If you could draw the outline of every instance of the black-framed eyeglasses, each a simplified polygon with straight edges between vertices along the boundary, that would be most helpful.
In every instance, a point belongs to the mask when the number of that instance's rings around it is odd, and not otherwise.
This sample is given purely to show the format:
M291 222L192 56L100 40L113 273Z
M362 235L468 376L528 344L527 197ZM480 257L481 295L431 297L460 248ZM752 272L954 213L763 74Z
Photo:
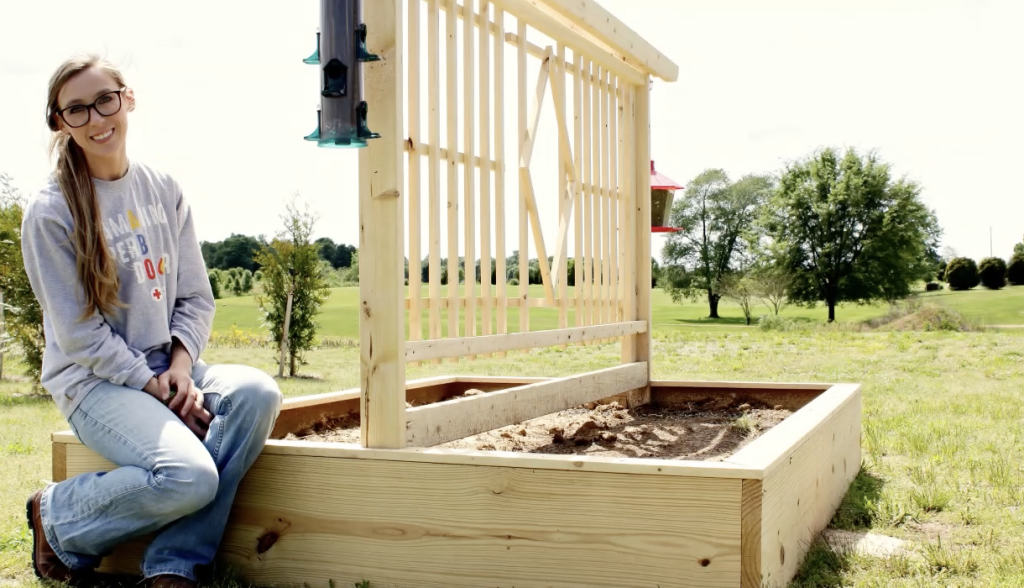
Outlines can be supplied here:
M122 105L121 94L126 88L121 89L101 94L92 104L78 104L59 110L55 114L59 115L67 125L73 128L78 128L87 124L90 120L92 110L96 110L101 116L110 116L117 113Z

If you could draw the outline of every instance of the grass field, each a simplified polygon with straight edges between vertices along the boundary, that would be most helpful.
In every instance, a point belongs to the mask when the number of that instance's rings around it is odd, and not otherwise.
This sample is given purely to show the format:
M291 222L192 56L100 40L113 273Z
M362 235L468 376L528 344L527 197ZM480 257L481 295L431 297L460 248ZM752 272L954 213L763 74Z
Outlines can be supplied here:
M864 386L863 469L832 523L833 527L879 532L911 541L910 554L888 559L857 555L837 555L816 544L793 587L825 587L1024 586L1024 361L1024 330L965 332L852 332L839 329L812 329L800 332L767 332L743 327L693 328L705 309L697 305L669 306L663 296L655 305L654 377L662 379L861 382ZM40 587L30 572L29 536L23 518L23 500L50 477L50 432L68 428L47 397L32 394L26 381L4 380L0 382L0 587ZM509 354L508 358L409 366L408 379L451 373L567 375L618 364L620 348L614 344ZM311 352L301 378L280 380L282 391L291 396L356 387L359 375L359 352L353 345ZM1024 287L997 292L977 291L933 296L936 302L958 308L983 324L1024 324ZM246 363L276 374L275 351L268 349L214 347L207 354L207 361ZM884 314L885 308L852 308L837 311L839 320L860 320ZM332 297L334 336L344 336L344 295ZM787 314L823 321L823 309L788 309ZM244 315L241 299L222 301ZM736 308L724 307L723 312L736 317Z
M957 309L970 318L987 325L1024 325L1024 287L1012 287L997 291L990 291L980 288L965 292L945 291L921 294L921 299ZM655 329L676 329L696 326L720 330L746 328L742 310L734 303L724 299L719 307L720 320L708 319L707 301L687 301L677 304L660 288L652 292L652 316ZM358 339L358 287L333 288L317 319L321 324L320 336ZM252 296L219 299L214 330L221 332L229 331L233 325L241 331L261 331L261 317ZM862 305L848 304L836 309L836 319L841 322L858 322L882 316L889 310L886 304ZM827 321L827 308L819 305L813 308L789 306L782 311L783 316L819 323ZM554 309L532 309L530 315L530 330L558 328L558 311ZM507 322L509 332L517 332L519 323L518 308L509 309ZM771 309L759 303L752 314L755 321L760 314L769 314ZM544 294L542 286L530 286L530 298L542 298ZM447 334L447 310L441 309L442 333ZM424 311L421 319L425 330L429 319ZM575 314L569 309L569 324L573 326ZM496 318L492 318L492 326L496 325ZM571 287L569 297L573 296Z

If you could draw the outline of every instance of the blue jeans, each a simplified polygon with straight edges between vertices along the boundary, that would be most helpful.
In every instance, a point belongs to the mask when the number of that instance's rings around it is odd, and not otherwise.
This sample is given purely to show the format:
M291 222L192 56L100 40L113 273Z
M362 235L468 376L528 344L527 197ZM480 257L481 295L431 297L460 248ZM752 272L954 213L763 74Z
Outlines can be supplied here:
M145 552L141 573L147 578L162 574L173 574L196 580L196 566L210 564L215 557L240 480L259 455L281 410L282 394L273 378L256 368L236 365L209 365L200 363L193 368L193 382L205 393L204 404L213 417L206 439L200 440L173 412L152 396L142 391L104 382L89 393L69 419L72 429L81 442L119 467L107 473L86 473L47 487L40 503L45 536L60 559L72 569L93 568L120 542L149 533L157 533Z

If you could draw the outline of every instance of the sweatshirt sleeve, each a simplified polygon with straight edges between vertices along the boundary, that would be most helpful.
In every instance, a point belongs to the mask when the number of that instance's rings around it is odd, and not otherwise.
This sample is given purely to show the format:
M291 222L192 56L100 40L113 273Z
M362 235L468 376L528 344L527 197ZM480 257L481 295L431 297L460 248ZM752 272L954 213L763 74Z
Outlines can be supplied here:
M22 251L27 277L44 314L48 315L56 344L69 359L88 368L98 377L119 385L142 389L155 374L141 351L130 348L122 337L115 332L99 312L95 310L84 320L80 320L85 305L85 292L79 281L76 257L68 230L58 217L42 212L26 212L22 226Z
M215 303L200 245L195 229L191 208L179 190L176 208L179 234L177 255L178 259L176 295L174 310L171 320L171 336L176 337L181 341L195 363L205 350L212 330L212 324L215 312Z

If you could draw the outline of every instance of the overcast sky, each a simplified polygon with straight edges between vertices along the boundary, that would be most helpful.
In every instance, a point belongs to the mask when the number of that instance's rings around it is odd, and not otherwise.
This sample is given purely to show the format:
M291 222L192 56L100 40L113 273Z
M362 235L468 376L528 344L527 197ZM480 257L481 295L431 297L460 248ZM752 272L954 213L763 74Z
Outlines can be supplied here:
M735 179L747 173L778 172L785 163L826 145L876 150L897 172L921 183L925 202L936 211L945 233L942 244L977 259L989 255L991 226L994 253L1005 258L1024 236L1024 190L1013 175L1024 160L1024 85L1022 78L1024 4L1018 0L775 0L604 0L600 2L679 65L679 81L654 83L652 155L661 171L682 184L709 167L722 167ZM318 149L301 138L316 127L317 68L301 62L314 48L319 2L254 2L186 0L170 3L109 0L100 6L62 0L31 2L0 0L0 103L7 139L0 144L0 166L27 192L44 180L52 165L45 150L48 134L43 121L47 80L60 61L77 50L99 51L123 68L140 104L130 118L129 155L177 175L193 203L202 240L220 240L234 232L270 235L279 229L285 201L296 191L321 217L316 233L344 242L357 244L357 151ZM548 95L533 170L550 251L557 226L554 120ZM514 59L507 47L506 120L508 129L516 130ZM514 136L507 138L510 201L516 193ZM508 253L517 246L515 205L509 209ZM530 67L529 88L533 88L537 67ZM663 241L655 236L656 255Z

